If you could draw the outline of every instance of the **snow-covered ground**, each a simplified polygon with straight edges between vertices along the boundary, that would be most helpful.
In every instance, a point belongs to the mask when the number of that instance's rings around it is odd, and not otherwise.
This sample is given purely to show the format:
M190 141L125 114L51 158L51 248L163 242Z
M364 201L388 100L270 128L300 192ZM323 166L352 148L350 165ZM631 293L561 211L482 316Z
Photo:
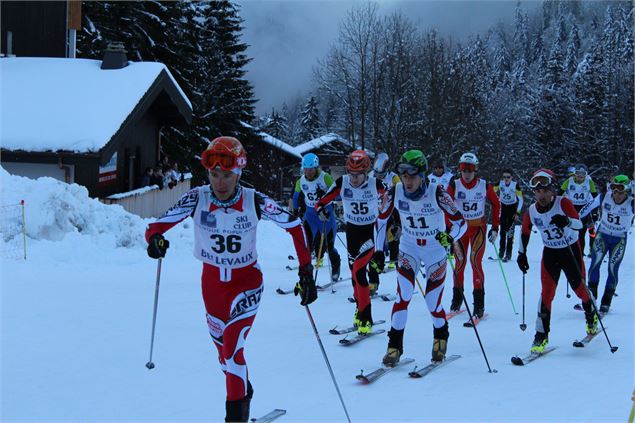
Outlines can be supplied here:
M106 206L87 198L85 190L48 179L35 181L9 176L1 170L2 204L13 204L24 198L27 204L28 260L2 259L1 280L2 362L1 421L223 421L225 385L207 329L200 291L200 264L191 254L193 239L188 221L166 234L172 245L163 264L154 356L155 370L144 367L148 357L157 262L146 257L143 233L146 221L130 215L117 206ZM521 315L514 315L497 263L486 260L486 309L491 317L477 326L491 365L499 372L489 374L473 330L462 326L465 314L450 321L449 354L462 354L462 358L418 381L407 376L410 367L397 369L372 385L362 386L353 377L362 369L369 370L379 364L388 343L383 334L349 348L340 346L327 329L351 324L354 306L346 300L352 290L349 282L339 283L336 293L324 292L311 308L353 422L424 421L576 422L625 421L630 411L633 382L633 245L629 244L617 296L605 321L611 341L620 350L612 355L603 336L598 336L585 350L572 347L572 341L585 335L583 313L573 310L576 298L566 299L563 276L554 302L550 343L559 349L525 367L512 366L510 356L528 351L532 341L539 290L540 240L534 235L529 250L531 268L526 281L527 332L520 331ZM249 336L246 355L255 392L251 416L258 416L278 407L289 411L280 421L346 421L305 312L295 297L275 294L276 287L291 287L297 276L284 268L293 252L290 236L267 221L259 225L259 253L267 287L255 324ZM424 365L429 361L432 339L431 320L420 295L413 297L405 339L405 355ZM513 262L504 265L518 312L522 312L522 275ZM374 318L389 320L392 303L373 302ZM382 275L381 293L395 291L395 272ZM466 292L471 292L471 274L468 269ZM319 281L326 281L328 271L320 271ZM449 306L449 287L443 302ZM490 244L485 256L494 254Z

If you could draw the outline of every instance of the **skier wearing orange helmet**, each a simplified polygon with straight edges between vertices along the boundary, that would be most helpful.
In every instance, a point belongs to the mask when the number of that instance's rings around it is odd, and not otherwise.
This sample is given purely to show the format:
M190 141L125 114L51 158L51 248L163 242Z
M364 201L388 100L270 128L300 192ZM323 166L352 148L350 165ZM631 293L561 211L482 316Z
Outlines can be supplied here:
M367 335L371 333L373 324L371 308L369 284L367 272L375 272L383 270L385 259L382 246L376 252L374 246L376 221L379 214L379 203L386 190L384 183L372 176L367 176L371 166L370 158L364 150L355 150L348 157L346 163L346 174L338 178L323 197L316 203L315 208L318 213L324 213L324 209L339 196L341 196L346 224L346 241L354 291L354 296L357 305L354 318L354 324L358 329L358 335ZM371 259L376 262L376 268L367 269Z
M207 169L210 184L192 189L161 217L149 225L145 234L148 244L148 256L157 259L164 258L170 243L161 235L188 217L192 217L194 232L194 256L203 262L202 281L202 291L209 332L217 349L222 371L225 373L227 393L226 404L226 421L249 422L249 409L253 390L249 380L244 351L246 338L255 318L263 291L263 276L257 261L256 239L258 222L263 218L270 220L291 234L299 262L299 280L295 293L301 295L301 305L307 305L316 300L317 294L307 242L300 220L283 211L273 200L250 188L242 187L238 181L247 162L246 152L238 140L231 137L220 137L213 140L202 154L200 163Z

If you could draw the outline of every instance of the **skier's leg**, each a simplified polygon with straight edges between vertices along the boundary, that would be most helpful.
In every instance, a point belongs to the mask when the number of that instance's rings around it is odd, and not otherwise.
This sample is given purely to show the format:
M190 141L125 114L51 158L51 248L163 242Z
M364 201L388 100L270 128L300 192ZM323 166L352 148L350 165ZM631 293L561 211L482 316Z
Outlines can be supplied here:
M597 236L596 240L592 249L592 255L591 264L589 270L589 274L588 285L591 292L593 293L594 297L597 297L597 292L600 276L600 269L604 258L607 252L606 245L603 236L600 232Z
M453 294L450 309L453 311L459 311L460 308L463 301L464 279L464 272L467 261L467 253L469 245L469 239L474 228L468 228L466 233L459 240L455 242L455 270L453 274Z
M485 251L486 243L486 225L482 225L475 228L473 235L470 239L471 248L470 261L472 268L474 289L473 293L474 303L474 314L479 317L482 317L484 313L484 273L482 265L483 256Z
M551 306L556 290L558 281L560 276L561 270L557 255L553 249L543 249L543 256L541 262L541 285L542 287L536 323L536 332L544 334L546 338L550 330Z
M610 237L615 239L609 243L610 250L608 268L608 276L603 296L601 302L601 311L604 313L608 312L618 283L619 268L625 254L627 238ZM596 236L596 244L598 240Z

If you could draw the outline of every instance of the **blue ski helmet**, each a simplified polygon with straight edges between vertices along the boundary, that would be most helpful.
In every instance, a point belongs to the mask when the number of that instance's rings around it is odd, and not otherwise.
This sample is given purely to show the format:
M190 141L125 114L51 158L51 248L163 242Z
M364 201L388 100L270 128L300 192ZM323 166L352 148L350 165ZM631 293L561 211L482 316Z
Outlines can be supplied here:
M313 153L308 153L303 157L302 162L302 169L318 168L319 166L319 160L318 156Z

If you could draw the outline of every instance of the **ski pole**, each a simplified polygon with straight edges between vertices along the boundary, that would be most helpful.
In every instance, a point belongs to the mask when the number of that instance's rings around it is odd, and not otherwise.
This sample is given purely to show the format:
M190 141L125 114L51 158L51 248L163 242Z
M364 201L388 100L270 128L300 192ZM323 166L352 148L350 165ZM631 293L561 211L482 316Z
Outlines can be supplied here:
M513 310L516 315L518 315L518 312L516 311L512 296L507 280L502 264L501 259L498 253L498 250L494 242L491 242L494 248L496 255L498 259L499 266L502 273L508 294Z
M305 308L320 348L328 369L330 373L331 378L335 387L346 416L348 422L350 423L351 420L341 393L334 374L329 360L320 337L315 323L313 317L311 313L308 305L306 305Z
M489 373L497 373L497 370L491 368L482 343L471 312L469 306L464 293L462 293L463 301L465 305L468 314L474 330L481 350L487 365ZM456 273L454 265L452 261L453 257L450 253L447 257L454 274Z
M580 267L571 247L571 245L567 245L568 252L571 258L575 263L575 267L580 277L580 282L584 287L590 299L593 309L597 316L599 322L608 344L610 348L611 353L615 353L618 349L618 346L612 346L609 338L603 323L594 298L587 285L580 269ZM559 229L567 242L569 242L562 229ZM568 286L568 280L567 283Z
M523 297L522 304L522 322L520 325L520 330L525 331L527 326L525 322L525 272L523 272L522 281L522 299Z
M151 339L149 359L145 366L149 369L154 369L155 365L152 360L154 339L155 335L156 320L157 314L158 302L160 282L161 266L162 262L162 258L159 258L157 264L156 286L155 289L154 305L153 318L152 324Z
M571 297L569 289L569 284L567 280L566 289L566 298L570 298Z

